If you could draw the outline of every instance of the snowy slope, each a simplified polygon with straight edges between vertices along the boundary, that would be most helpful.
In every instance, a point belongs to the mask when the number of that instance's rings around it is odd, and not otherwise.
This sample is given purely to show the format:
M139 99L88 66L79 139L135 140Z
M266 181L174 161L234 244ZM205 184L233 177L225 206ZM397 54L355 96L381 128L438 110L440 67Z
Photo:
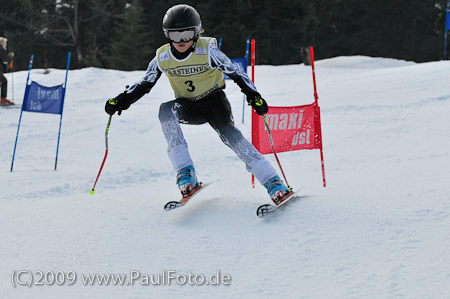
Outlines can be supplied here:
M179 197L174 173L166 156L166 146L157 116L160 103L173 99L168 80L163 76L153 90L120 116L113 116L109 137L109 155L94 196L89 193L104 155L104 134L107 118L103 110L105 100L121 92L124 86L140 79L144 71L126 72L92 68L70 71L64 113L58 171L53 171L59 116L24 112L13 174L9 172L20 109L0 109L0 174L0 298L360 298L447 298L450 291L450 235L450 169L450 62L413 63L389 59L356 56L335 58L316 62L316 73L322 121L327 188L322 187L319 151L314 150L279 154L291 186L306 185L303 197L264 220L255 217L255 208L262 203L268 203L268 197L263 187L251 188L250 177L243 164L208 125L183 127L200 180L215 182L184 208L167 213L163 209L165 202ZM303 65L256 66L256 86L272 106L310 104L313 100L311 68ZM82 274L129 274L132 269L150 275L172 270L179 274L201 274L207 276L218 271L231 276L231 285L140 285L139 280L133 286L84 286L81 278ZM70 286L11 287L11 273L16 270L77 272L77 281ZM246 123L242 125L242 95L234 83L228 82L227 91L237 124L246 137L250 138L249 107L245 110ZM64 71L52 69L47 76L40 70L32 70L32 80L48 86L64 82ZM26 72L14 73L15 101L20 103L25 86ZM27 281L27 273L20 278Z

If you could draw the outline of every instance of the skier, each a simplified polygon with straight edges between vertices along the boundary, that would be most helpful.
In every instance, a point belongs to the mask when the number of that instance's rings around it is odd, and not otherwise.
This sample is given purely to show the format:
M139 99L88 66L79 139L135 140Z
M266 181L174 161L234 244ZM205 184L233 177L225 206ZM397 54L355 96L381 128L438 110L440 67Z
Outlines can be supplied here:
M218 134L223 142L232 149L246 165L247 170L253 174L261 184L266 187L272 200L277 204L289 191L272 166L253 146L234 125L232 113L230 104L223 90L225 88L224 73L235 81L247 97L247 101L260 116L268 112L268 105L258 92L249 77L238 64L233 62L222 52L216 46L216 39L211 37L199 37L203 31L199 13L192 7L188 5L175 5L168 10L163 19L163 30L168 42L156 51L156 55L149 64L145 76L124 92L106 102L105 111L112 116L117 111L119 115L131 105L151 90L163 72L166 74L177 99L161 104L159 112L159 119L161 123L163 133L168 144L168 155L174 169L178 171L177 178L177 184L183 196L187 196L198 184L196 174L180 124L200 124L209 123Z
M1 96L1 100L0 105L4 105L5 106L10 105L14 105L14 103L6 98L7 96L7 80L5 76L4 77L4 73L8 72L9 68L9 64L14 56L14 52L7 52L7 39L3 37L0 37L0 59L2 63L2 65L0 68L0 78Z

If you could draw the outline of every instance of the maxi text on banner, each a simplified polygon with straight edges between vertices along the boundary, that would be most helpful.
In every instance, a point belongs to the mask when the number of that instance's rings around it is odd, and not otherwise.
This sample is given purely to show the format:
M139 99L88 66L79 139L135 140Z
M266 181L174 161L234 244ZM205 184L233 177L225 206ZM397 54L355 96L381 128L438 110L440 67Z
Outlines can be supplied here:
M285 107L269 107L269 111L265 116L272 135L274 145L276 152L282 152L300 150L321 149L320 110L316 103L308 105ZM273 152L271 147L270 142L263 119L255 113L252 113L252 144L263 154L268 154Z

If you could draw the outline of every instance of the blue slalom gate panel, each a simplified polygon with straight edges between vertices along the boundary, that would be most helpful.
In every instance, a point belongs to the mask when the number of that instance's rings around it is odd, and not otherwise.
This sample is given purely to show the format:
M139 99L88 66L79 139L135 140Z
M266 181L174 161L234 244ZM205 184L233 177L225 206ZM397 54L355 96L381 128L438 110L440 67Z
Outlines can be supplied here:
M33 81L26 88L25 95L22 107L22 111L45 113L58 114L62 114L64 95L64 84L59 85L51 87L44 86Z

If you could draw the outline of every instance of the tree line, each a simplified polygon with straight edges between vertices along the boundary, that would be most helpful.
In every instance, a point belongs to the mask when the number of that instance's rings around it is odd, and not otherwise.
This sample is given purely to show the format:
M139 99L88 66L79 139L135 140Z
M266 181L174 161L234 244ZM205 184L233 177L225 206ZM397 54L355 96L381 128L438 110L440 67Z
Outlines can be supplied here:
M443 48L447 0L380 0L374 1L342 0L187 0L182 2L191 5L199 11L206 36L212 36L223 39L222 50L230 57L245 57L247 36L256 40L257 64L268 64L273 65L302 63L301 47L314 46L316 59L321 59L338 56L359 55L394 58L420 62L438 60L443 57ZM8 37L8 50L15 52L15 69L26 69L31 54L35 55L34 68L64 68L68 50L73 53L72 68L95 67L129 70L145 69L158 47L167 42L162 31L162 19L167 9L181 2L170 0L145 1L141 0L0 0L0 36Z

